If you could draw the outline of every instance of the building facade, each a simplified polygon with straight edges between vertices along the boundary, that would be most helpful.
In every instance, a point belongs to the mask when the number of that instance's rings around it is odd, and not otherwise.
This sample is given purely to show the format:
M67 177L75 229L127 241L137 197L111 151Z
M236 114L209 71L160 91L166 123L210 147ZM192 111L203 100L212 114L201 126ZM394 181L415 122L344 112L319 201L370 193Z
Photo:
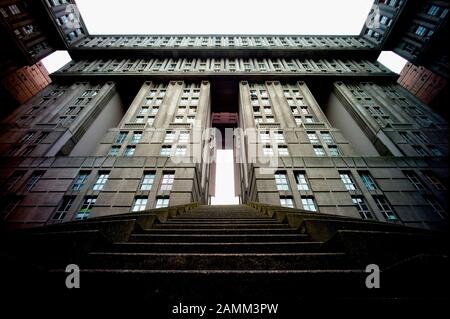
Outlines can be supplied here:
M255 202L299 208L319 214L332 214L384 221L439 230L447 224L448 168L448 122L396 83L397 76L375 60L381 48L366 36L201 36L94 36L84 33L76 42L66 42L73 61L51 76L54 83L2 120L0 136L1 170L1 217L7 227L16 228L38 226L195 202L208 204L218 183L214 161L216 150L224 147L235 150L235 193L242 203Z

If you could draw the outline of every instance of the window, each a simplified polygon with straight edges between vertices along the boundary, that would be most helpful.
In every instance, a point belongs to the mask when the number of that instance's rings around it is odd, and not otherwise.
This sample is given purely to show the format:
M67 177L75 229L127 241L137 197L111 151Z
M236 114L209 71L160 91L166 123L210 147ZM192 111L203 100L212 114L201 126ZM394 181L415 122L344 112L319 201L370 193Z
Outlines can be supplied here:
M308 123L314 123L314 118L311 116L306 116L305 118L305 122Z
M266 122L269 123L274 123L275 121L273 116L266 116Z
M163 172L163 175L160 188L161 191L170 191L172 188L174 182L174 178L175 172L171 171L169 172Z
M437 16L440 10L440 7L435 5L431 5L427 13L428 15L433 16Z
M343 183L347 190L353 191L356 190L356 187L349 172L340 172L340 177Z
M433 210L433 212L439 215L442 219L446 219L448 216L444 209L434 196L429 195L425 195L424 198L426 202L430 205Z
M125 140L128 134L128 132L119 132L114 143L117 144L122 144Z
M416 29L415 33L417 36L421 36L425 35L425 34L427 31L428 30L424 27L419 25Z
M90 173L90 171L80 171L79 175L78 176L74 182L72 186L72 190L77 191L81 190L85 183Z
M159 208L168 207L169 205L169 197L165 196L161 196L163 197L157 197L155 208Z
M306 175L304 171L299 171L301 172L296 172L295 175L297 185L297 189L301 191L308 191L309 189L308 181Z
M25 172L26 171L15 171L8 179L5 186L5 189L9 191L13 190L13 189L22 178L24 176Z
M39 143L43 142L45 138L49 135L49 132L42 132L35 141L35 143Z
M102 190L107 181L109 177L109 171L100 171L96 181L94 185L93 184L93 189L94 191L98 191Z
M10 195L9 196L5 196L1 198L0 203L0 211L1 217L0 219L4 220L12 213L13 213L16 208L20 203L23 198L22 196Z
M413 134L417 140L418 140L423 143L425 144L430 143L430 142L427 136L421 132L413 132Z
M286 172L282 171L280 171L275 173L275 179L278 191L285 191L289 190L289 187Z
M184 145L178 145L176 149L175 156L186 156L187 151L187 147Z
M35 132L29 132L18 142L21 144L27 143L28 141L32 139L32 138L35 134Z
M75 218L76 220L80 220L87 219L89 216L92 209L95 204L97 197L95 196L86 196L83 203L81 207L76 214Z
M324 150L322 146L314 146L314 152L316 156L324 156L326 155Z
M409 133L402 131L404 132L399 132L399 133L405 142L412 144L416 143L415 142L408 134Z
M279 131L280 132L274 132L275 141L278 143L285 143L285 139L284 138L283 132Z
M131 141L132 144L136 144L140 142L142 138L142 132L133 132L132 138Z
M32 146L27 146L21 154L21 156L28 156L34 151L35 147L34 145L30 145Z
M315 206L314 198L310 196L302 196L301 198L302 204L304 209L310 211L317 211L316 204Z
M301 125L302 123L302 118L298 116L295 116L295 121L297 125Z
M328 147L330 154L330 156L337 157L337 156L341 156L341 154L339 148L335 145L329 145Z
M294 208L293 198L290 196L280 196L280 205L284 207L287 207Z
M427 154L425 150L421 146L417 145L414 145L412 146L416 153L420 156L427 156Z
M118 156L119 152L121 147L119 146L112 146L109 153L109 156Z
M262 146L263 156L272 156L274 155L272 147L269 145L264 145Z
M441 181L433 172L429 171L424 171L423 173L424 175L427 179L433 186L436 190L446 190L447 188Z
M166 134L164 141L164 143L173 143L175 139L175 132L173 131L167 131Z
M151 116L149 116L147 120L147 122L148 126L152 126L154 123L155 117Z
M178 140L179 143L189 143L190 135L189 137L189 132L183 132L185 131L181 132L180 132Z
M269 132L265 131L267 132L260 132L259 134L260 138L260 142L263 144L270 143L271 140Z
M411 171L403 171L403 172L405 175L417 190L424 190L426 189L424 185L421 181L420 179L415 172Z
M352 199L353 203L357 209L362 219L373 219L373 216L368 207L365 201L364 197L360 196L352 196Z
M319 140L315 132L307 132L307 135L309 140L311 144L319 144Z
M388 221L393 221L398 220L398 218L395 213L393 209L387 200L384 196L374 196L374 199L380 211Z
M443 156L443 154L437 147L433 146L428 146L429 151L433 154L431 155L438 156Z
M375 191L373 190L379 189L378 188L375 182L371 176L369 172L365 171L361 171L363 172L359 172L359 174L365 186L368 191Z
M32 175L27 182L26 187L25 187L27 191L31 191L38 182L42 176L45 172L46 171L34 171Z
M183 116L176 116L174 122L177 123L182 123L184 118Z
M137 116L135 120L135 123L140 124L140 123L144 123L144 116Z
M171 154L171 150L172 146L170 145L162 145L160 152L160 156L165 156L169 157Z
M136 148L136 146L127 146L124 153L124 156L128 157L132 157L134 155Z
M148 171L146 172L145 172L140 184L140 190L151 190L153 184L155 179L155 172L153 171Z
M322 139L326 144L334 144L334 141L330 133L328 132L320 132Z
M147 206L148 199L144 197L136 197L134 200L131 211L134 212L142 211L146 209L146 204Z
M281 156L289 156L288 146L286 145L281 145L279 146L278 147L278 155Z
M73 203L75 199L75 196L64 196L58 208L52 218L54 220L63 220L66 216L72 206Z

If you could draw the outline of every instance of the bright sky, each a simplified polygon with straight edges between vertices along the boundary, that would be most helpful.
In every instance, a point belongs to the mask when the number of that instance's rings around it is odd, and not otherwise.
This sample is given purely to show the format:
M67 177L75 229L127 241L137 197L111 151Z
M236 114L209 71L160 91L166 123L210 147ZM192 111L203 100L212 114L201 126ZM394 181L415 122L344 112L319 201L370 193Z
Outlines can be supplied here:
M138 0L117 1L105 0L76 0L78 7L91 34L241 34L334 34L359 35L374 0L277 0L229 0L222 2L207 0L180 0L160 1Z
M234 158L232 150L217 150L216 157L216 174L215 191L216 197L211 197L211 204L214 205L239 204L239 198L234 196L235 195L234 188Z

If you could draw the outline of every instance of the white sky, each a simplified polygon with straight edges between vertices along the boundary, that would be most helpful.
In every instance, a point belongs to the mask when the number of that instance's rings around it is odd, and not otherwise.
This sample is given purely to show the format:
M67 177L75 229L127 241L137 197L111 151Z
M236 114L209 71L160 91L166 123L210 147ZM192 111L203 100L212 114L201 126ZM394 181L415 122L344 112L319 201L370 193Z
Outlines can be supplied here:
M91 34L239 34L332 34L355 35L359 34L372 5L374 0L275 0L229 0L221 2L212 0L180 0L160 1L138 0L117 1L105 0L76 0L80 12Z
M215 191L216 197L211 197L211 204L214 205L239 204L239 200L238 197L235 197L234 186L234 158L232 150L217 150L216 159L216 174Z

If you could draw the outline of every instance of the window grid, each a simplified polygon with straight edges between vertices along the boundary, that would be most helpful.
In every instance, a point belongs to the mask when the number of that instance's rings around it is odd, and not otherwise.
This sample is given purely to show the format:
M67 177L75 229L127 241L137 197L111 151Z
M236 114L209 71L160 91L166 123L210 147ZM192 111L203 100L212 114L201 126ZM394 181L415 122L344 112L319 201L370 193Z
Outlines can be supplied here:
M284 172L278 172L276 173L275 174L275 182L276 180L277 189L280 191L287 191L289 190L289 186L286 173Z
M103 172L99 172L99 175L93 187L94 192L95 191L99 191L102 190L107 181L109 177L109 171L105 171Z

